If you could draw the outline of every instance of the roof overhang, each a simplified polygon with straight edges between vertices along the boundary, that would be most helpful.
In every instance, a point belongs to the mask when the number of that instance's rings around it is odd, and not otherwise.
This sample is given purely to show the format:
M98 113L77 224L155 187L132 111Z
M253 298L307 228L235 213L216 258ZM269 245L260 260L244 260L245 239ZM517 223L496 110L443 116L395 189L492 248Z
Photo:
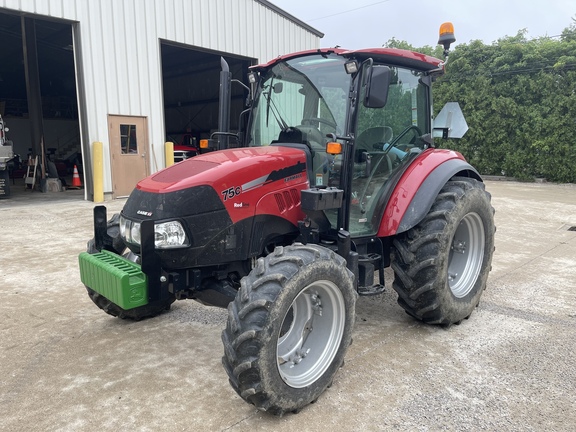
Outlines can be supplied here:
M299 26L315 35L320 38L324 38L324 33L323 33L311 26L302 21L270 2L265 0L254 0L259 3L275 12Z
M261 71L269 68L277 63L299 57L318 54L322 55L335 54L340 55L346 58L355 59L362 61L369 58L373 58L376 61L388 64L411 68L416 70L425 71L435 70L442 67L443 62L439 59L424 54L402 49L390 48L370 48L358 50L349 50L338 48L323 48L292 53L280 56L266 63L258 65L252 66L251 69Z

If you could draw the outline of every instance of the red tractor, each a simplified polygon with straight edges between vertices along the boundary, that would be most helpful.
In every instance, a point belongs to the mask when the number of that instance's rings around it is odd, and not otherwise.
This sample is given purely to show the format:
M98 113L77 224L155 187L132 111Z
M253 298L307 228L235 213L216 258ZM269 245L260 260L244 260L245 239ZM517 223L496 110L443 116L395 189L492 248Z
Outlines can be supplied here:
M286 55L252 68L250 79L254 93L245 130L239 134L217 133L218 138L238 139L240 146L201 154L156 173L138 183L121 212L108 220L104 206L95 207L95 235L79 258L82 279L93 302L110 315L137 320L159 314L178 299L195 299L200 303L228 308L228 323L222 334L224 349L223 363L233 389L246 401L275 415L297 411L318 398L331 384L352 339L357 295L377 295L385 290L384 268L392 266L399 305L411 316L426 323L448 326L469 317L479 302L488 277L494 246L493 208L478 172L458 152L434 149L433 131L450 136L454 125L433 123L431 84L444 70L444 62L425 55L397 49L378 48L361 50L321 49ZM454 36L443 34L446 51ZM459 117L451 112L445 118Z

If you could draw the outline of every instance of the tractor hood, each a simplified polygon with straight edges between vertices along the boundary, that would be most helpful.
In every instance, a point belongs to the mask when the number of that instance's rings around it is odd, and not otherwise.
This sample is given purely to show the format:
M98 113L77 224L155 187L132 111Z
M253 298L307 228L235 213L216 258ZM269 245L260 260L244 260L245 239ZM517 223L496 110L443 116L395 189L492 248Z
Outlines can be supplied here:
M273 146L222 150L202 155L189 159L158 172L139 182L136 188L143 191L155 193L167 193L199 186L211 186L217 191L240 186L243 191L274 181L287 178L298 172L302 174L305 170L305 155L303 151L297 149Z
M145 220L153 220L158 224L170 221L180 221L189 241L189 247L161 250L163 268L187 268L243 259L261 252L268 239L297 232L296 224L303 216L299 206L300 190L309 186L305 154L303 150L278 146L260 147L222 150L188 159L140 181L129 197L122 211L122 216L132 224L137 224ZM137 254L139 245L128 245Z
M262 198L279 190L308 182L306 171L306 157L304 151L298 149L276 146L268 146L222 150L194 157L183 161L150 176L139 182L127 201L123 211L124 216L139 220L149 219L158 220L208 213L223 210L235 221L254 216L255 209Z

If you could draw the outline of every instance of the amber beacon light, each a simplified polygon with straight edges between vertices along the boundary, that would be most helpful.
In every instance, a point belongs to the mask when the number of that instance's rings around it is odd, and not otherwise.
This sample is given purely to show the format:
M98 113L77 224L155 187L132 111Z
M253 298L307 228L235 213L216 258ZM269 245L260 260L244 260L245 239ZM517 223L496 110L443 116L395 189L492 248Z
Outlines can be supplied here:
M451 47L449 46L456 41L454 34L454 25L450 22L444 22L440 27L438 44L443 45L444 49L447 50Z

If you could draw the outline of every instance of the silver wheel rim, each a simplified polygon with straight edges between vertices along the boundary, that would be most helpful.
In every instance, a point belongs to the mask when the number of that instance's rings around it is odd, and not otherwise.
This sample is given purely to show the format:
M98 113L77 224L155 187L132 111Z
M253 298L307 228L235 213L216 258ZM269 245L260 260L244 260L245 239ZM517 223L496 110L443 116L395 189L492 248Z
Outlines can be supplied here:
M452 241L449 255L448 274L448 282L451 290L455 297L462 298L469 294L476 282L481 269L484 255L485 239L484 226L480 217L477 213L468 213L461 221L457 228Z
M277 364L280 375L287 385L294 388L303 388L313 383L323 375L332 362L340 346L345 326L345 305L343 295L335 284L329 281L321 280L309 285L297 295L283 320L277 344Z

